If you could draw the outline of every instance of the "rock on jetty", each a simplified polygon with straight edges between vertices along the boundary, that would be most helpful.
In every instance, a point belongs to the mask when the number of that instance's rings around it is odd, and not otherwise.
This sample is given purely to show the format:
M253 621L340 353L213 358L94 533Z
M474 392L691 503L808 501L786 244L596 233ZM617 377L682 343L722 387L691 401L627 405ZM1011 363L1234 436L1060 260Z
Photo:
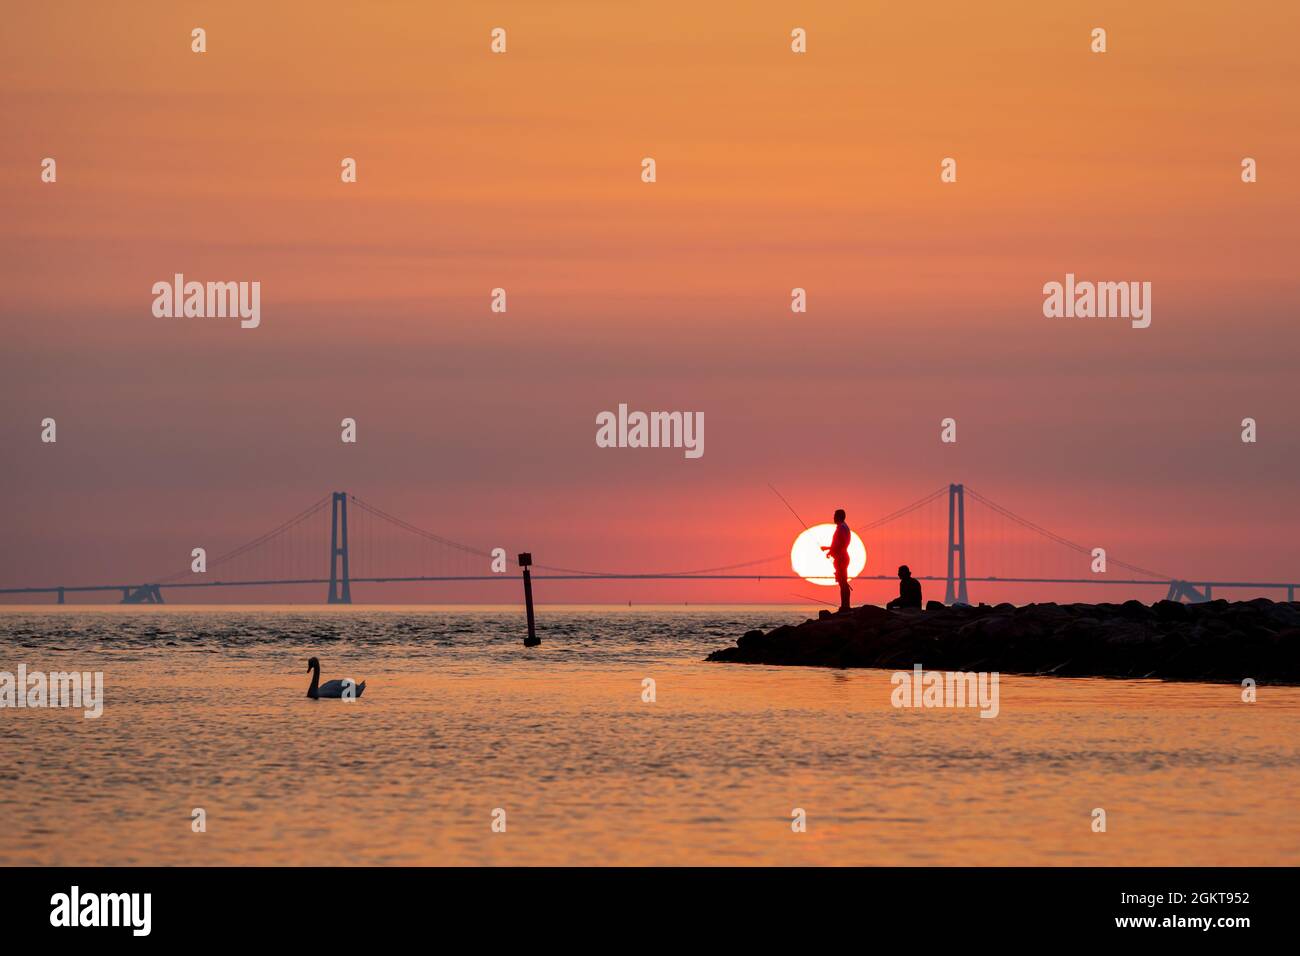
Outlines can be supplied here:
M931 600L925 610L887 610L870 604L843 614L822 611L817 620L744 634L735 646L709 654L708 661L779 665L910 669L917 663L929 669L1078 677L1146 678L1237 683L1248 677L1261 683L1300 684L1300 602L1275 602L1261 599L1244 602L1217 600L1193 605L1164 600L1149 606L1135 600L1119 604L1057 604L946 606Z

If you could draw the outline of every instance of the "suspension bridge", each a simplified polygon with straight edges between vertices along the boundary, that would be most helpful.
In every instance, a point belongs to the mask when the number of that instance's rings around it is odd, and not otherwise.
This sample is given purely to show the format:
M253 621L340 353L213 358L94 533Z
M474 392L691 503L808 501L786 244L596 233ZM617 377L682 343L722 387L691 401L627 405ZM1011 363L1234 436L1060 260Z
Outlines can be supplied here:
M61 605L71 593L112 594L125 604L165 604L164 592L230 588L323 587L328 604L352 604L354 585L511 581L507 565L521 566L501 549L485 550L455 541L413 524L346 492L331 492L262 535L204 561L201 571L190 565L140 582L0 588L0 595L52 595ZM1098 585L1165 592L1167 599L1200 602L1212 600L1216 590L1244 590L1294 601L1296 583L1191 579L1153 570L1108 557L1104 573L1095 573L1095 550L1042 527L963 484L950 484L875 520L853 526L866 545L872 566L888 570L907 563L919 580L945 584L945 604L970 603L970 585ZM788 551L766 557L718 567L658 572L587 570L533 563L533 581L643 581L656 580L739 581L804 580L790 570ZM859 575L857 581L893 581L894 573Z

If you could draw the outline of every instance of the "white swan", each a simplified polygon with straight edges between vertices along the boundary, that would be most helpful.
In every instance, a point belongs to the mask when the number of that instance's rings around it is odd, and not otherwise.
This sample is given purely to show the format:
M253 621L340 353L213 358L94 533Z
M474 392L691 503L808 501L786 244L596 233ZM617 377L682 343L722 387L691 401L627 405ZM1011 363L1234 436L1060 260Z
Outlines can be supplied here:
M343 698L347 689L351 687L355 689L353 696L359 698L364 691L366 683L363 679L359 684L349 679L339 680L333 680L319 685L320 665L318 659L313 656L308 662L308 669L312 671L312 680L307 692L307 697L312 699L329 698Z

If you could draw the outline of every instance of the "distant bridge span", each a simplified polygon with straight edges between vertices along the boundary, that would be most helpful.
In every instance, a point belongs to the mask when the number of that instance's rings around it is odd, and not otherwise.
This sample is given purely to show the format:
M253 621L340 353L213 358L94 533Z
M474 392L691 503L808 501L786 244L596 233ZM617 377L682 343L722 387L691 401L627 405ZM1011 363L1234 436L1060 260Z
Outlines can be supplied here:
M182 572L150 581L133 583L0 588L0 595L54 595L61 605L68 593L118 593L123 604L164 604L163 591L225 588L327 586L327 604L352 604L351 585L360 584L515 581L505 573L468 573L473 562L500 560L500 556L430 533L346 493L334 492L265 534L212 560L212 568L235 567L271 553L271 568L316 564L310 555L297 554L292 539L329 505L330 515L327 549L314 542L315 556L327 550L330 575L296 574L251 575L232 579L206 579L205 573ZM1040 527L961 484L951 484L879 519L856 528L863 535L912 515L947 498L946 574L914 574L918 580L945 583L945 604L968 604L968 583L1051 585L1101 585L1164 588L1168 599L1198 602L1212 600L1215 588L1275 592L1293 602L1297 583L1192 579L1165 575L1116 560L1109 563L1144 577L997 575L968 575L966 557L966 494L1007 524L1077 553L1089 555L1091 550ZM679 572L612 572L579 570L536 564L533 580L570 581L631 581L676 580L725 581L806 580L790 571L786 554L721 567ZM406 573L352 574L353 558L360 543L349 532L349 502L368 523L362 535L367 562L384 558L385 541L375 547L375 525L390 533L401 533L444 556L449 553L461 559L461 573L410 574ZM894 575L858 575L859 581L894 581ZM773 567L777 561L786 565L782 571Z

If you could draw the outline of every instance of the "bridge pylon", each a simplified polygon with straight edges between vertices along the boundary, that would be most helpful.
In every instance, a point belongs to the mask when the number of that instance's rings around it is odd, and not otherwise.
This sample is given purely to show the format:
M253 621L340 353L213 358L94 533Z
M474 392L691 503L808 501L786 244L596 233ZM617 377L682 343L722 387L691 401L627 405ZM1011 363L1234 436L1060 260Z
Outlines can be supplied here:
M330 578L327 604L351 604L347 512L347 492L332 492L331 540L330 551Z
M960 484L949 484L949 522L947 560L947 574L945 604L968 604L966 568L966 545L964 515L964 486ZM954 560L956 556L957 573L954 577Z

